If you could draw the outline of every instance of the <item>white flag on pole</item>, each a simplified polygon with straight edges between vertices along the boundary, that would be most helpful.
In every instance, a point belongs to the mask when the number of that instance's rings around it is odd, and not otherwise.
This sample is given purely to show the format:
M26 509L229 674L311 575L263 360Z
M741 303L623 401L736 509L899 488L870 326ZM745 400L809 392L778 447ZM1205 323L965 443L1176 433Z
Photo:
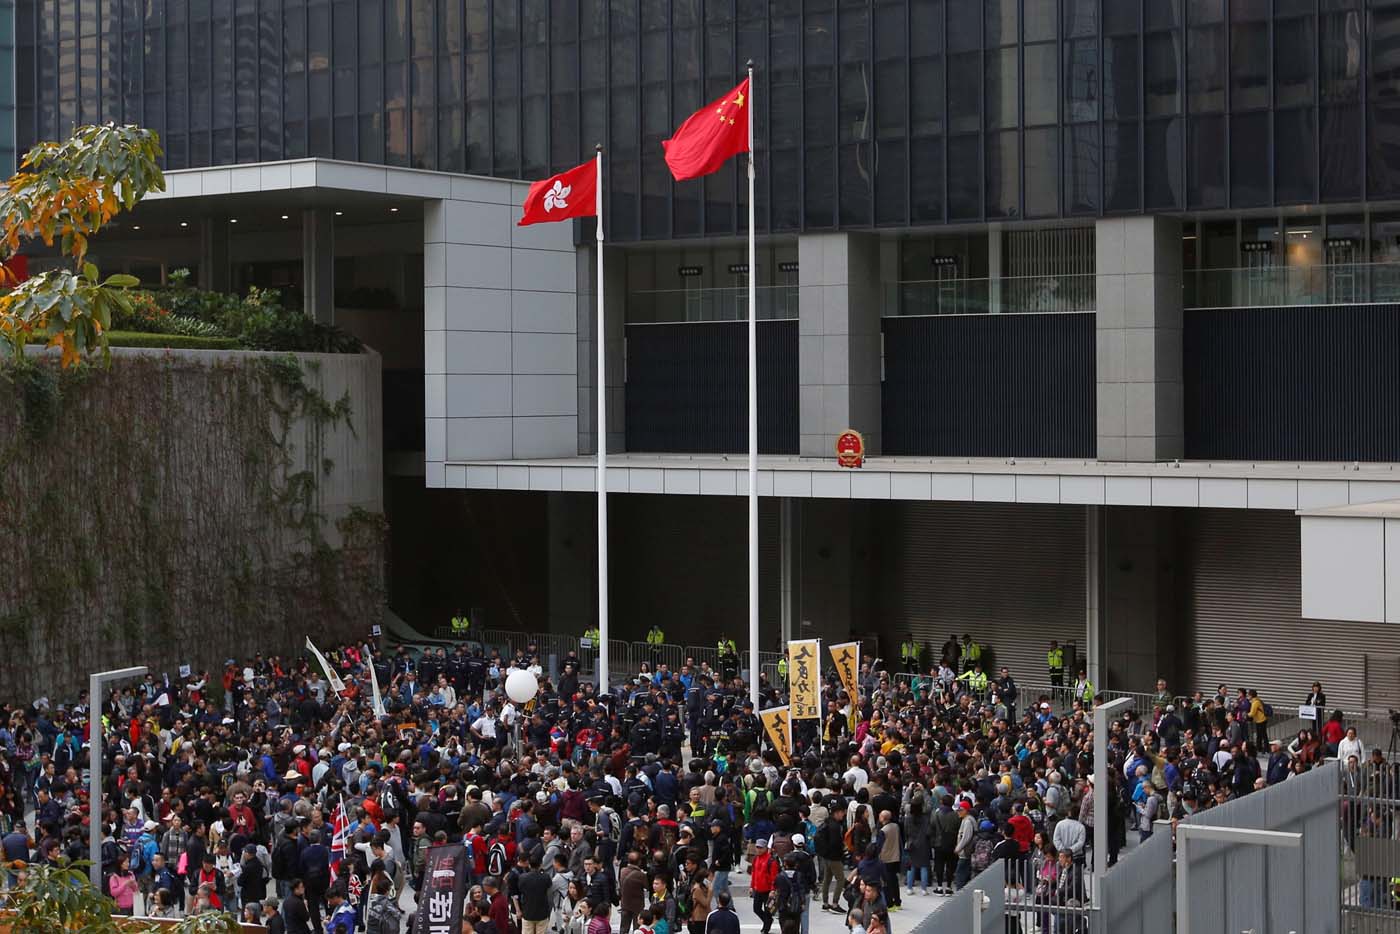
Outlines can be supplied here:
M306 647L318 661L333 690L337 695L343 693L346 689L344 683L332 669L324 655L314 645L308 635L306 642Z

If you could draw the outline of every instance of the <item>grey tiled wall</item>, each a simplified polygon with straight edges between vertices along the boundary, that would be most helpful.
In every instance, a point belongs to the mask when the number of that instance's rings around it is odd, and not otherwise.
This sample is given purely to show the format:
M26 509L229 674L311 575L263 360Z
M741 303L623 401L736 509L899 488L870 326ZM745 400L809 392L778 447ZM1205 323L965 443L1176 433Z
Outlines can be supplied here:
M461 461L573 456L578 444L576 321L576 261L571 222L515 227L527 185L502 180L453 178L451 198L425 203L425 332L427 445L427 486L443 486L448 472L466 472Z

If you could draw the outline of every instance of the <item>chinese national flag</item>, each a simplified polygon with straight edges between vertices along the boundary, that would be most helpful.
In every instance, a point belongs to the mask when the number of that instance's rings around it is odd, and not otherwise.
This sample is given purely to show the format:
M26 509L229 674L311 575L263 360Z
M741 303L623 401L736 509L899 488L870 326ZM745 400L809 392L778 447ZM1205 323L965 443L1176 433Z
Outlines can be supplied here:
M595 161L591 160L574 168L532 184L524 201L522 214L517 226L596 215L597 169Z
M681 125L672 138L663 141L666 162L678 182L714 173L731 157L749 150L750 81L746 79L732 91L693 114Z

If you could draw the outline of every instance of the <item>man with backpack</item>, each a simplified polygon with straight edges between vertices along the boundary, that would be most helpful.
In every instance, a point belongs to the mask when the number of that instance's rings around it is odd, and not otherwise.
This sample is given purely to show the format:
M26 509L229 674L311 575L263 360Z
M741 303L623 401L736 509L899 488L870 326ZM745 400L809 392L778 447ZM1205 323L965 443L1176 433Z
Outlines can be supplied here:
M775 877L770 912L778 917L781 934L799 934L802 917L809 900L797 866L797 858L795 852L784 857L782 871Z
M508 823L502 822L497 834L490 839L486 855L486 874L502 880L515 862L516 843Z

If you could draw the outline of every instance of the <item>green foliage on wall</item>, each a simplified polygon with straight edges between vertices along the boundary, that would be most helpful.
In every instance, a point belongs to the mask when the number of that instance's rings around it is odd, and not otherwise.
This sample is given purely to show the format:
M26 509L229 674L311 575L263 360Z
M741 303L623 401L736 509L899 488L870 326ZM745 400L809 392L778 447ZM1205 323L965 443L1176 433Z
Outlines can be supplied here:
M360 635L383 614L384 517L354 509L330 522L322 509L323 486L336 467L323 451L329 432L356 430L349 397L327 398L317 389L319 362L286 355L234 354L209 362L153 353L117 357L109 369L86 367L61 371L52 359L32 359L0 368L0 554L7 556L0 577L0 682L6 697L35 685L47 693L76 683L108 657L174 671L180 663L217 669L225 656L292 650L311 632L334 637Z

